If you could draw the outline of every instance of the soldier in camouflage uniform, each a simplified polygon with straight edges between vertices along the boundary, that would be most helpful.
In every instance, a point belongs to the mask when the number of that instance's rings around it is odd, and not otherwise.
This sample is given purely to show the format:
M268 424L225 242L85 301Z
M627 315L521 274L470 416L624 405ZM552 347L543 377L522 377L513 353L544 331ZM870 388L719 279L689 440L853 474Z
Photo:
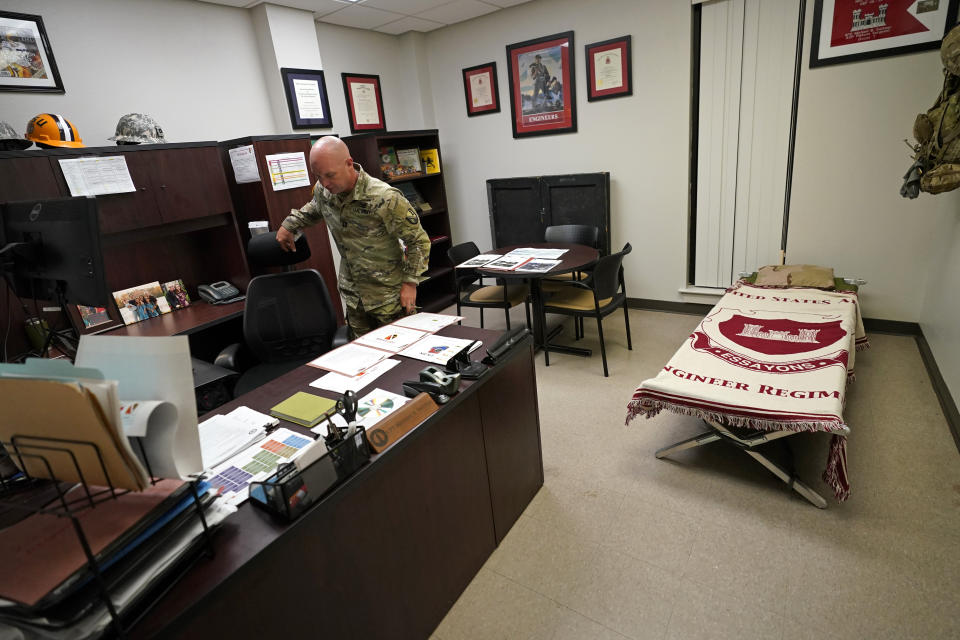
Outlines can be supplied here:
M157 122L149 115L137 113L130 113L121 117L117 123L115 135L107 139L116 141L116 145L147 144L167 143L163 131Z
M354 163L344 142L334 137L323 137L310 151L311 170L320 178L314 188L312 200L298 210L292 210L277 233L277 240L285 250L294 251L294 233L324 219L341 255L338 286L346 307L348 324L354 337L390 322L415 309L417 284L426 279L420 276L426 270L429 256L430 242L414 209L396 188L368 175L359 165Z

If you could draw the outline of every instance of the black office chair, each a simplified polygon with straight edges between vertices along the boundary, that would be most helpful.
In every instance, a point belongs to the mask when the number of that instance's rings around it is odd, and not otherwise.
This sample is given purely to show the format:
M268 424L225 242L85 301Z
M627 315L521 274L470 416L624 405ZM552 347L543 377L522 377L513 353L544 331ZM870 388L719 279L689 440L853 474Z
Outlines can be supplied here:
M628 344L628 350L633 350L622 265L623 257L633 250L628 242L621 252L600 258L593 267L590 275L585 281L571 281L562 285L543 305L543 326L546 326L545 318L547 313L570 315L577 321L585 317L595 317L597 321L604 372L605 377L609 376L602 327L602 318L612 313L619 307L623 307ZM549 366L549 339L545 337L545 342L543 348L546 366Z
M529 286L522 284L507 284L503 279L498 285L484 286L482 276L474 269L456 269L455 277L457 289L457 314L460 315L462 306L480 308L480 327L484 327L483 309L488 308L499 308L505 311L506 329L510 330L510 309L522 302L525 306L527 327L530 328ZM448 251L448 257L454 266L462 263L481 253L473 241L452 246Z
M570 224L549 226L545 229L544 240L549 243L562 243L579 244L597 249L599 245L599 231L596 226L588 225ZM541 286L545 292L552 292L557 290L558 282L566 282L572 280L581 280L586 276L587 271L579 271L545 277L541 281Z
M336 346L347 343L347 326L337 327L336 316L328 290L319 272L313 269L259 275L248 283L243 321L244 345L234 344L221 351L215 361L216 365L242 372L234 390L234 396L239 396L306 363ZM261 266L289 266L310 256L305 237L298 239L296 252L283 252L272 233L253 236L248 246L248 260Z

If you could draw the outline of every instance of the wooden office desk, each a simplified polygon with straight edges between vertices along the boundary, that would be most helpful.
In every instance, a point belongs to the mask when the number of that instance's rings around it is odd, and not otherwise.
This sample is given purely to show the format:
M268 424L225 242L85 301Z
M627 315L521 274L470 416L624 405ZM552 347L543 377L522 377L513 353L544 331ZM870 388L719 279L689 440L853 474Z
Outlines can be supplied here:
M528 338L478 381L465 383L460 393L434 415L379 456L292 524L279 523L247 502L227 520L214 539L215 558L200 560L130 632L130 637L196 638L289 636L315 638L426 638L435 628L542 485L543 473L532 340ZM299 389L333 397L307 385L325 372L303 366L221 408L222 413L242 404L264 412ZM413 379L427 363L401 358L402 362L359 394L377 387L397 391L402 380ZM488 346L499 333L453 325L440 334L481 340Z
M114 336L157 337L177 335L190 335L210 328L233 319L242 317L244 309L244 300L228 304L215 305L200 301L191 302L189 307L172 311L166 314L129 325L107 330L104 334Z

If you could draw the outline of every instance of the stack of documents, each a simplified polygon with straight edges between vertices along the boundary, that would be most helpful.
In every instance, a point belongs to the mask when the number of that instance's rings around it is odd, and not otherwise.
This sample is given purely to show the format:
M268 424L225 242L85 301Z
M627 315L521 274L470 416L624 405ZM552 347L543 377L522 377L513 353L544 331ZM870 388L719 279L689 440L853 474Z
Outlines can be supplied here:
M266 437L266 426L252 426L229 416L221 415L216 415L199 424L201 450L204 468L210 469Z
M298 392L269 410L272 416L306 427L313 427L336 410L336 401L305 392Z

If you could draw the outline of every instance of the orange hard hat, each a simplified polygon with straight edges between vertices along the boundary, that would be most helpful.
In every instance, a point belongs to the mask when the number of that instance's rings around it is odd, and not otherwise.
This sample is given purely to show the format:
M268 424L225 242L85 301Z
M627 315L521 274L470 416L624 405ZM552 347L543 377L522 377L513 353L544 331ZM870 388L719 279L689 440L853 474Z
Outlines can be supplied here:
M35 115L28 123L25 138L39 144L45 144L49 146L75 148L84 147L82 140L76 128L67 119L60 115L47 113Z

